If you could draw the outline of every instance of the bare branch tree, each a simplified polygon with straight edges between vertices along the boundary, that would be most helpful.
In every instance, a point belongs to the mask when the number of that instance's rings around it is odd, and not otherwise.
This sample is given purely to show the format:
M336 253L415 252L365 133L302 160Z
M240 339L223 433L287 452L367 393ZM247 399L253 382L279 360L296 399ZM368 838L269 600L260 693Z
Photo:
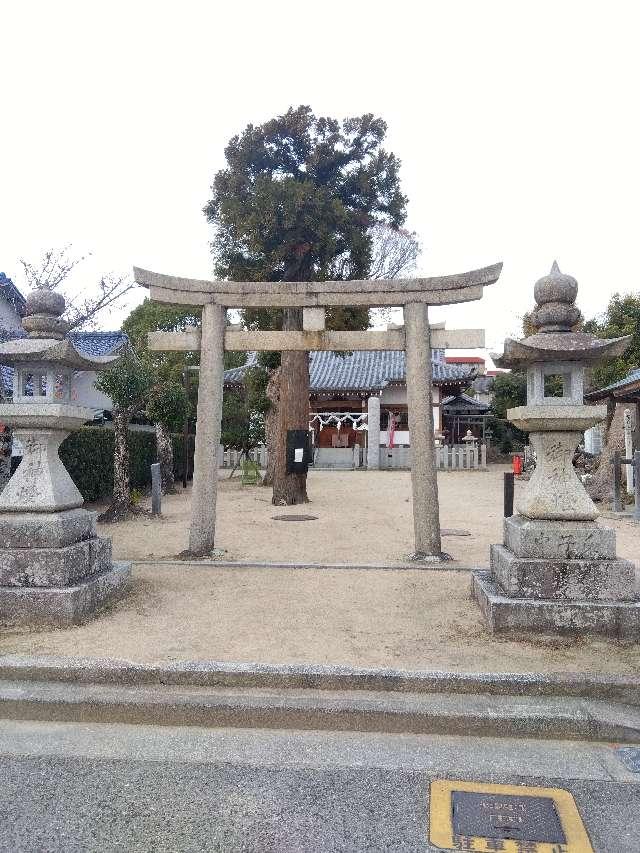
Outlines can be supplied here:
M410 232L405 229L396 229L384 224L377 224L371 229L372 237L372 261L368 278L375 279L388 279L399 278L407 275L415 269L417 259L421 251L421 247L415 232ZM394 309L390 306L381 308L373 309L371 313L373 322L382 323L390 323Z
M72 244L68 244L60 248L54 248L44 251L41 257L36 263L31 263L20 257L19 262L23 266L25 278L29 289L41 289L54 290L64 281L78 264L85 260L87 256L72 257L68 254Z
M417 259L421 251L421 247L415 233L402 228L396 229L384 224L377 224L371 229L372 243L372 260L368 278L373 279L394 279L410 273L415 269Z
M136 283L126 276L113 274L108 274L102 277L94 288L83 288L80 293L74 293L68 286L62 287L75 267L89 256L73 257L70 253L71 243L63 247L45 251L38 262L32 263L20 258L29 289L59 290L64 295L66 303L64 318L72 329L95 327L99 315L108 309L116 307L130 291L137 287Z

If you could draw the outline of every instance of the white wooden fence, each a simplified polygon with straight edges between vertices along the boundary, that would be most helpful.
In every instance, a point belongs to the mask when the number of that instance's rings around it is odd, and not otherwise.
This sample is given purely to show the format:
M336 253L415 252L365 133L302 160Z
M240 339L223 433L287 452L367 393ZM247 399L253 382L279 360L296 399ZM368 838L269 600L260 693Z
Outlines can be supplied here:
M439 470L459 470L482 469L486 468L486 445L477 446L457 445L449 446L445 445L436 447L436 465ZM380 468L411 469L411 447L398 447L391 449L380 447Z
M231 468L238 467L241 461L241 452L233 449L225 449L219 445L218 454L218 466L221 468ZM249 455L249 459L258 463L259 468L266 469L268 454L265 446L260 446L250 451Z
M455 445L436 447L436 465L439 470L459 470L482 469L486 468L486 445L470 446ZM380 447L380 467L386 469L410 469L410 447L396 447L391 449ZM228 449L219 446L218 463L220 468L230 468L237 467L240 462L240 451ZM266 469L268 454L265 446L261 446L252 450L249 455L250 459L256 462L261 469ZM358 447L354 455L354 468L363 463L365 457Z

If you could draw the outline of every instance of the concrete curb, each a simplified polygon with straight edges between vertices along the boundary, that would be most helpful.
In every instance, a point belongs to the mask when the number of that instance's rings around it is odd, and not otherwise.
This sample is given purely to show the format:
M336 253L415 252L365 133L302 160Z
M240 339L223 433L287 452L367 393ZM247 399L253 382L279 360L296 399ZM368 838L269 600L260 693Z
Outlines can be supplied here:
M268 664L252 662L184 661L167 664L149 664L113 659L71 657L0 655L0 679L5 681L42 682L129 686L158 685L192 687L291 690L372 691L420 694L481 694L495 696L540 697L559 697L602 700L640 706L640 678L633 676L586 675L579 673L474 673L362 668L355 667L293 664Z
M281 691L249 689L180 688L163 685L127 687L108 685L5 681L0 683L0 715L5 719L59 722L112 723L230 728L315 730L573 739L631 743L640 741L640 710L622 705L612 705L597 700L549 697L544 698L476 695L460 695L363 691L293 690Z
M248 569L342 570L409 571L451 571L470 572L478 568L477 566L467 566L458 564L454 561L448 561L432 563L423 563L416 561L411 563L393 564L331 564L243 561L157 559L159 560L132 560L134 566L153 566L161 568L207 568Z

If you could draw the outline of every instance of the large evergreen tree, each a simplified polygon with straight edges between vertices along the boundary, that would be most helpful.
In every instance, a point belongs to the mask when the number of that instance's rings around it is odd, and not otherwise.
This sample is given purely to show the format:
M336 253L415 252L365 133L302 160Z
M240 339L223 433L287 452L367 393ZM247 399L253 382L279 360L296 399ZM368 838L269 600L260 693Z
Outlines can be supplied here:
M369 114L341 121L315 116L309 107L301 106L258 126L250 125L225 148L227 166L215 175L211 197L203 212L214 227L213 253L217 277L253 281L293 281L367 278L372 260L372 229L382 223L397 229L404 224L407 199L400 191L398 158L381 148L386 134L386 122ZM305 475L286 475L285 460L286 433L288 429L308 429L309 374L307 353L282 352L279 373L270 384L271 410L269 448L276 461L273 471L273 503L296 504L307 500ZM279 312L246 312L247 325L295 330L302 329L302 309L289 308ZM327 312L330 328L367 328L368 311L337 309Z

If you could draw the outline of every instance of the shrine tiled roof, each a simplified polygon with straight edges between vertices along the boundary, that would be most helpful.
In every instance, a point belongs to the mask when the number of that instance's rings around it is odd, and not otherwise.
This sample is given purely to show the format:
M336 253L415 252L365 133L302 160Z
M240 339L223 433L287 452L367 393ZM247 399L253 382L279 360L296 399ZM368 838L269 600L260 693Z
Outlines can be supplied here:
M629 373L626 377L600 389L595 390L585 394L585 399L594 401L595 400L603 399L608 396L615 396L616 391L621 392L628 386L633 386L640 381L640 368L636 368Z
M406 371L405 353L401 351L356 351L343 356L329 351L310 352L310 389L312 393L328 391L379 391L393 383L404 383ZM435 384L471 382L475 375L474 370L463 366L447 364L439 359L432 360L433 378ZM256 364L256 353L250 353L246 365L225 371L225 385L237 385L242 383L244 373L247 368Z

